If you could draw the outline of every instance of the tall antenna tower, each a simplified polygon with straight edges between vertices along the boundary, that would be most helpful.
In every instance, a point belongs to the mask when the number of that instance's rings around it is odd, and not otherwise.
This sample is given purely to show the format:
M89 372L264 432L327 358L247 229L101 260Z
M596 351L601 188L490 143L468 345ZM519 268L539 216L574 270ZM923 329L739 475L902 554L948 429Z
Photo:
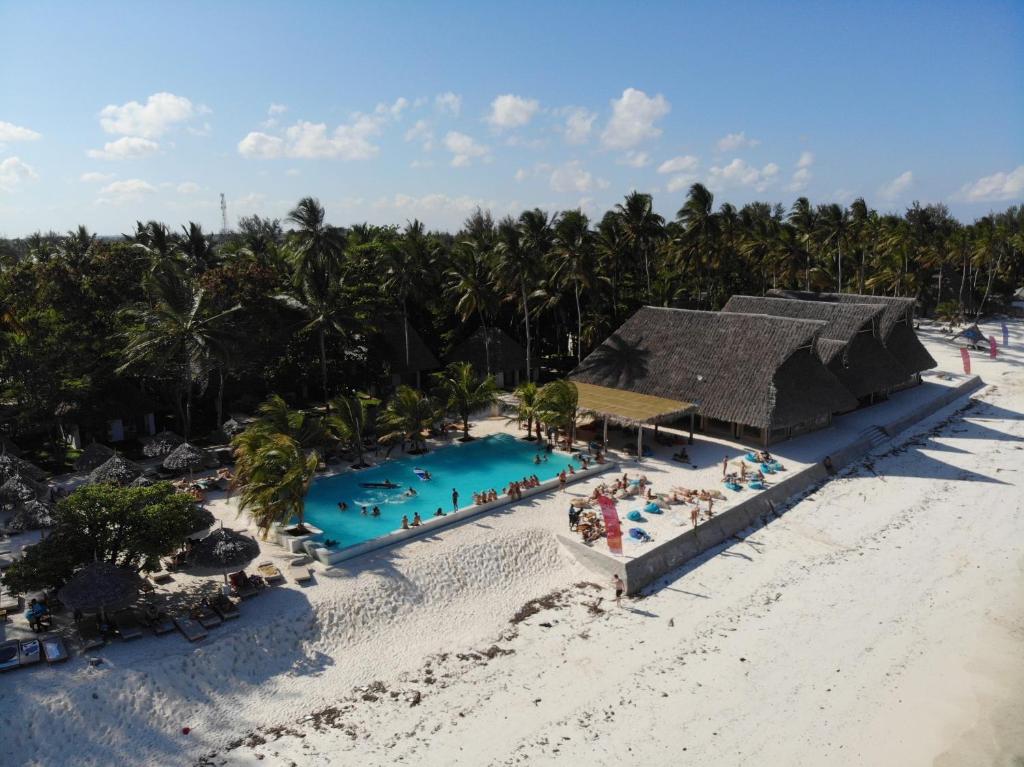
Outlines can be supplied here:
M220 193L220 205L222 217L222 233L228 233L227 207L224 193Z

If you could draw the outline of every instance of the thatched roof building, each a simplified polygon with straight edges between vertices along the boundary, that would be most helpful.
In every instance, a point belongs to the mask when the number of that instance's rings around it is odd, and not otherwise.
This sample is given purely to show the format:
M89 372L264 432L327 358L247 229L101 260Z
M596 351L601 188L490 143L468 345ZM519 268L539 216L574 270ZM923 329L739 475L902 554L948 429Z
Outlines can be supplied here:
M418 385L420 374L438 369L442 365L412 325L406 322L403 330L403 322L400 320L386 324L381 333L383 357L392 375L398 378L395 383L409 383ZM405 347L408 340L408 349Z
M818 301L846 304L870 304L882 306L883 311L879 319L880 338L887 349L903 366L909 378L916 379L922 371L937 367L937 363L917 337L914 328L915 299L911 298L842 293L821 293L787 290L770 290L769 295L792 299Z
M819 359L814 348L826 322L742 314L645 307L632 316L570 374L571 380L698 404L703 429L728 427L733 436L755 437L764 443L829 424L832 414L854 408L857 402Z
M101 465L114 456L115 451L108 446L97 442L92 442L83 450L74 463L74 467L76 471L91 471Z
M879 335L879 322L885 307L874 304L846 304L788 299L776 297L732 296L722 311L821 321L826 323L818 339L816 347L822 362L856 398L869 400L886 394L903 383L909 375L904 367L882 344Z
M489 327L485 333L484 328L480 327L464 341L453 348L446 358L446 362L470 362L478 373L483 374L488 370L496 377L499 386L513 386L518 384L520 376L525 376L526 360L525 348L499 328Z

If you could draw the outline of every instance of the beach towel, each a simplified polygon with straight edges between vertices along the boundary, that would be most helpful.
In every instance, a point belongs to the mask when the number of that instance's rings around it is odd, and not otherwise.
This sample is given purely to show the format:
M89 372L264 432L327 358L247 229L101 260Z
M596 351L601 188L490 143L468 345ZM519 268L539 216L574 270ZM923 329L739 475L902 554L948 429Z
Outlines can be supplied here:
M644 511L651 514L663 514L662 510L654 501L650 501L644 506Z
M765 486L762 482L754 480L750 482L748 486L750 489L761 490L765 490Z
M652 539L648 533L641 528L635 527L629 529L629 534L632 539L642 542L650 542Z
M759 461L758 457L752 452L748 452L745 456L745 460L752 463L758 463Z
M733 481L725 483L725 487L733 491L740 491L743 487L737 483Z
M627 517L630 521L638 522L642 522L646 521L646 518L642 516L641 512L636 510L628 512Z

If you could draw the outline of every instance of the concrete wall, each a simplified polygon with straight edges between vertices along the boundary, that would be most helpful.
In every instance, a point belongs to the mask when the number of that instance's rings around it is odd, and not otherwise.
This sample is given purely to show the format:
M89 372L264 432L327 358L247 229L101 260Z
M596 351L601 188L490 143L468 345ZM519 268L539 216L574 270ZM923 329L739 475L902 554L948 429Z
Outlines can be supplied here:
M762 491L752 491L749 498L719 513L713 518L671 539L647 549L634 559L618 558L603 551L588 547L580 541L557 537L580 562L608 580L615 573L624 574L628 595L634 595L653 582L707 550L720 545L755 524L763 525L776 514L775 509L786 504L791 498L826 480L830 475L819 462L793 473ZM879 428L891 437L939 410L959 398L981 387L981 379L974 376L935 399L923 404L911 413ZM863 457L871 448L871 437L863 437L830 454L834 469L838 470Z

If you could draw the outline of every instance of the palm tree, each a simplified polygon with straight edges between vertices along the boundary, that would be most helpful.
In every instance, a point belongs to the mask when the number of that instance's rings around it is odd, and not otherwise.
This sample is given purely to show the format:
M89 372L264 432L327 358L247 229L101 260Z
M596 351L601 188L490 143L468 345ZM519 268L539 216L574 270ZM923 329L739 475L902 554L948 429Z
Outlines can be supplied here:
M533 427L538 415L540 388L532 381L528 381L521 384L514 390L518 400L518 404L515 419L519 421L527 420L527 434L526 439L531 441L535 439L533 432Z
M367 464L363 461L364 449L363 443L368 431L369 410L379 402L361 394L341 395L333 400L332 407L333 412L327 419L327 425L330 431L341 441L346 444L357 453L358 459L353 468L364 468Z
M421 392L408 386L402 385L396 389L395 394L378 416L377 423L380 432L379 439L380 443L389 444L411 442L413 446L413 453L423 452L424 437L423 432L429 430L435 419L436 408L433 402Z
M457 297L456 312L464 322L475 313L479 316L484 336L486 373L490 375L490 334L487 321L488 309L496 303L490 280L490 264L491 252L486 242L478 238L471 238L459 242L451 254L449 276L451 281L449 290Z
M849 218L845 209L834 203L819 207L817 219L817 225L822 241L823 248L831 244L835 247L837 256L837 292L842 292L842 249L850 234Z
M497 388L494 377L488 374L482 379L477 376L471 364L467 362L453 362L443 372L435 374L434 378L447 410L457 413L463 424L463 441L469 441L470 418L471 414L491 405L497 400Z
M386 277L381 287L385 294L395 297L401 304L406 367L410 362L408 303L410 298L416 299L424 296L427 283L426 277L433 265L433 244L426 236L424 226L418 219L406 224L404 232L399 236L388 241L383 250L385 261Z
M579 210L565 212L555 228L554 247L552 251L559 283L564 286L570 283L573 287L577 318L576 350L578 363L582 358L583 325L580 297L581 289L588 289L594 282L594 254L592 233L589 227L589 218Z
M711 261L716 247L719 233L718 218L713 212L714 195L704 186L696 182L690 188L686 201L677 213L677 220L681 228L681 233L677 243L680 255L685 255L695 262L697 274L697 299L703 302L704 272L705 265Z
M817 223L816 215L807 197L800 197L794 203L787 220L795 229L798 239L801 244L805 258L805 290L811 290L811 279L812 257L814 241L814 235Z
M539 418L543 423L556 426L569 434L571 440L575 442L575 427L578 414L578 391L576 385L567 379L558 379L543 386L539 393L537 408Z
M616 204L615 211L622 225L622 230L626 241L641 258L644 268L646 281L647 301L651 302L652 288L650 265L650 255L655 243L664 236L664 218L653 211L653 199L651 195L635 191L625 197L624 203Z
M203 232L201 225L190 221L187 227L183 227L184 235L179 247L180 252L187 262L187 268L194 274L200 274L217 265L219 257L210 237Z
M250 446L251 452L243 452L236 460L235 486L240 488L239 512L248 511L265 538L274 524L286 524L294 517L298 522L297 532L303 532L305 499L319 463L319 455L314 450L306 450L294 439L283 433L268 433L256 444ZM235 440L244 438L245 432Z
M337 277L337 273L344 246L342 231L325 223L325 211L317 198L305 197L289 213L286 220L296 226L289 239L288 253L293 265L293 272L296 283L301 283L309 281L327 282Z

